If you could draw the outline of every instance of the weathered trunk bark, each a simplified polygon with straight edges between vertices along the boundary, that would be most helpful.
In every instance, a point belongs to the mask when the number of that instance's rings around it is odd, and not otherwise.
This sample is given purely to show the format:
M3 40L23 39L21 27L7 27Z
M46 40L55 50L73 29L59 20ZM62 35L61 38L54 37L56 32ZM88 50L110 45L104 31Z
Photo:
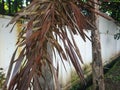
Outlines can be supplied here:
M33 90L57 90L57 89L55 89L55 87L54 87L53 75L50 69L50 67L49 67L50 63L48 63L46 62L46 65L45 65L42 67L42 73L45 78L42 77L39 78L39 83L41 85L41 89L36 87L36 86L34 85L35 87L33 87ZM50 43L46 43L46 46L45 47L46 47L51 59L50 60L53 58L52 50L50 46ZM35 84L35 83L34 84Z
M92 58L93 56L92 66L93 80L93 90L105 90L104 83L103 67L102 63L101 48L100 38L99 29L99 16L96 14L94 14L93 17L93 23L95 24L96 28L96 29L92 31L92 37L91 35L92 39ZM99 8L95 3L94 8L98 10ZM97 0L94 0L92 1L97 2Z

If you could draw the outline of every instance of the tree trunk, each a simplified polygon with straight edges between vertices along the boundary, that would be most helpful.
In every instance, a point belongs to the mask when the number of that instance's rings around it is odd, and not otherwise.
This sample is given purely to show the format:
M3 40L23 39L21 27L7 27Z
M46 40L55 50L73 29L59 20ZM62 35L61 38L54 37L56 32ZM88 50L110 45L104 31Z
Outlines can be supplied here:
M9 11L9 15L11 15L11 0L8 0L8 5Z
M93 22L96 27L96 29L92 30L92 37L91 35L92 39L92 58L93 56L92 66L93 80L93 90L105 90L104 83L103 67L102 63L101 48L100 40L99 29L99 16L96 14L94 14L93 17ZM98 10L99 9L98 4L97 6L95 3L94 8ZM97 2L97 0L92 0L95 2Z
M5 1L4 3L4 0L2 0L2 4L1 8L2 6L1 13L4 14L5 14L4 5Z

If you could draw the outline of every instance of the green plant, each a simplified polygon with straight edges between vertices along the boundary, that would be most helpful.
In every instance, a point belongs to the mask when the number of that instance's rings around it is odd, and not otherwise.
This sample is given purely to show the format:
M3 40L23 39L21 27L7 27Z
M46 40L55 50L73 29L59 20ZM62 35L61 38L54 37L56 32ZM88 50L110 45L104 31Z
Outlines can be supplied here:
M89 74L90 76L91 72L92 69L90 65L84 65L83 69L84 75L88 76Z
M118 61L110 70L105 76L106 79L109 79L113 82L120 82L120 81L119 68L120 70L119 64L120 62ZM115 73L115 74L114 75L114 73Z
M120 75L116 76L112 75L108 75L104 78L109 79L113 82L115 83L120 81Z
M5 81L5 73L3 72L3 68L0 68L0 87L1 89Z

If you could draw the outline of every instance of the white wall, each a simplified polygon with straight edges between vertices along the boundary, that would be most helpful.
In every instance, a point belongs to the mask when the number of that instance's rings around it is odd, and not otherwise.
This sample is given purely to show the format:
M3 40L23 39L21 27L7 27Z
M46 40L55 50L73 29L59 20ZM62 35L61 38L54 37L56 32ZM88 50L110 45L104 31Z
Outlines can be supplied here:
M100 30L101 41L102 55L103 61L106 62L106 63L114 57L118 55L120 55L120 38L119 40L115 40L114 37L114 33L115 35L118 31L119 33L120 27L118 26L114 23L105 19L105 18L100 17L100 22L99 26Z
M114 57L120 55L120 38L119 40L115 40L114 38L114 34L115 34L119 31L120 27L116 26L116 24L101 17L100 18L100 24L99 26L100 30L101 42L102 54L103 62L107 62L106 63ZM0 16L0 67L3 67L5 71L6 70L7 70L9 65L10 59L14 51L15 47L15 43L17 39L17 35L18 29L17 31L18 27L16 26L11 34L9 32L12 26L11 24L9 27L4 27L7 25L11 18L10 17L6 17ZM91 43L88 39L85 43L80 37L76 35L74 36L75 38L77 43L83 58L85 64L90 64L92 61L92 56ZM67 66L67 73L65 70L61 62L59 60L60 65L60 74L59 72L60 77L59 78L61 82L61 86L63 87L70 82L71 74L72 70L74 70L71 64L71 67L68 62L65 61L65 65ZM90 37L91 36L91 32L89 31L85 33ZM57 57L58 61L59 59L59 57Z
M6 72L9 66L9 63L13 53L15 49L15 45L17 38L17 34L16 36L17 32L16 27L15 28L11 34L10 31L13 25L11 25L8 27L5 26L9 23L9 22L11 18L12 17L6 17L8 16L3 17L5 16L0 16L0 69L1 67L4 68L5 73Z

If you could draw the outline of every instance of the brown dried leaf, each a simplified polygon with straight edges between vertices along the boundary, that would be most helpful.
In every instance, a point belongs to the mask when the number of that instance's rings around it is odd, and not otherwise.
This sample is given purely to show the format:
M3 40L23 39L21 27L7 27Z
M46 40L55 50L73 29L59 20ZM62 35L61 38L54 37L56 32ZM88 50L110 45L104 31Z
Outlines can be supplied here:
M80 32L80 34L84 41L85 41L85 36L84 36L84 32L83 29L85 29L86 28L86 24L87 24L83 15L81 13L79 9L75 4L72 3L71 1L70 4L75 17L74 18L75 18L76 24L78 25L78 31ZM80 30L80 31L79 30Z

